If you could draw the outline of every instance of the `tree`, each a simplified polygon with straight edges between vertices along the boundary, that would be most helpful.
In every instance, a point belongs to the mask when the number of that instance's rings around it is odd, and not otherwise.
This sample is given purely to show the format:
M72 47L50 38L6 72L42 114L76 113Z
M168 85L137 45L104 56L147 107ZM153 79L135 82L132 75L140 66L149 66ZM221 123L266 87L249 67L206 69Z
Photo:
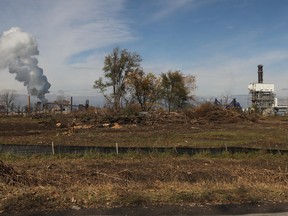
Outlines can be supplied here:
M128 77L128 81L129 85L128 86L129 92L131 95L131 99L137 101L143 111L149 111L155 103L159 98L159 92L160 80L152 73L145 74L142 70L140 71L136 71L129 73Z
M5 90L2 94L1 96L0 94L0 104L5 107L4 108L6 115L10 114L8 113L14 110L16 106L15 103L15 101L17 97L17 95L14 90Z
M166 103L168 107L168 111L171 111L171 109L175 109L182 108L188 101L193 99L192 91L196 88L195 81L196 83L195 76L189 75L185 76L179 71L169 71L169 72L161 74L162 82L161 81L162 91L162 97Z
M221 95L222 105L226 105L230 102L228 101L231 100L232 95L230 90L228 91L229 90L224 90L224 93Z
M104 81L102 77L95 81L93 86L95 89L99 89L106 99L108 103L112 104L115 111L119 111L121 107L121 102L124 98L126 93L127 87L127 77L129 73L135 71L140 70L140 63L142 60L140 56L136 53L131 53L125 49L121 50L118 48L114 48L113 52L107 56L105 58L103 70L104 72L104 76L108 81ZM112 93L109 95L105 94L108 88L112 88Z

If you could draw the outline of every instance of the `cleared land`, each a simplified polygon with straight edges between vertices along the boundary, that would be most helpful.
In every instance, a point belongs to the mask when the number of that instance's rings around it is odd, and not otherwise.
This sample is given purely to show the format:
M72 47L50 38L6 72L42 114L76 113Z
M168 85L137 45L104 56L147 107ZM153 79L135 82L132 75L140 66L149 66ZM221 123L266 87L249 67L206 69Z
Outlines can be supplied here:
M288 202L288 155L270 154L263 153L233 154L224 153L219 155L199 154L192 156L169 153L154 153L144 154L130 153L121 155L111 154L106 155L88 152L82 155L22 155L0 154L0 212L8 212L26 210L106 207L145 205L200 205L215 204ZM82 145L115 146L115 142L122 146L190 146L205 147L240 146L258 148L288 149L287 138L288 123L284 117L263 118L226 111L212 111L180 114L174 113L156 113L142 117L109 117L97 114L80 114L68 116L62 115L57 116L11 117L0 117L0 144L48 144L52 142L59 145Z

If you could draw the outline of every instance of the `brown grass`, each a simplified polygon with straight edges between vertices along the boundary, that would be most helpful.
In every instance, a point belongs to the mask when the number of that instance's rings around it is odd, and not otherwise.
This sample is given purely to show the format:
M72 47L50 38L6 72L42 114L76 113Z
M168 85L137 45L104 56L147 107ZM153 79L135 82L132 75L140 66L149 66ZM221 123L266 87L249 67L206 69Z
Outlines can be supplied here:
M286 133L288 129L288 124L281 120L285 117L277 117L260 119L256 122L247 119L250 115L220 108L214 109L203 105L204 107L180 113L154 112L145 117L124 117L98 116L95 114L74 115L41 116L32 118L16 118L12 117L0 118L0 143L5 144L26 144L33 145L38 144L51 145L52 141L55 145L74 145L105 146L114 147L117 142L119 146L132 147L176 147L180 146L193 147L217 147L238 146L255 148L278 149L288 149ZM109 125L107 128L102 125ZM57 127L57 123L62 123Z
M254 155L250 157L246 155L224 155L217 158L208 155L184 156L175 156L168 154L148 154L144 155L128 154L121 156L90 155L89 157L71 156L28 157L21 157L16 159L2 155L6 162L1 165L9 167L22 178L31 180L28 184L16 181L12 184L0 175L0 186L1 190L0 209L4 211L14 211L42 209L61 209L76 206L82 208L142 205L189 204L222 204L256 202L288 202L288 160L287 156L271 155Z
M260 153L254 154L225 154L214 156L204 153L192 156L154 153L146 154L105 155L88 153L83 155L21 156L0 154L0 210L5 212L42 209L59 209L75 207L85 208L142 205L155 205L178 204L185 205L222 204L256 202L288 202L288 160L287 155L273 155ZM26 118L6 117L0 118L0 143L7 144L40 144L73 145L114 146L116 142L120 146L147 146L151 147L162 146L170 147L185 146L209 147L240 146L269 149L288 149L287 142L288 125L285 117L260 118L254 114L240 113L234 110L227 110L210 104L206 104L194 110L187 110L181 113L154 112L144 117L134 116L109 116L107 112L102 115L93 113L54 116L48 115L43 115ZM113 129L114 124L121 126Z

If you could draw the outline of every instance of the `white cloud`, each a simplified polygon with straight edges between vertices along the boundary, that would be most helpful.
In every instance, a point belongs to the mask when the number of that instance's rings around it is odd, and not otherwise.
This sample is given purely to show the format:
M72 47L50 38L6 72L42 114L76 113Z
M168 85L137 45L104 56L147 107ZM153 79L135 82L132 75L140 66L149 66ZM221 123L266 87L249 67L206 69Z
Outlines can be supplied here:
M194 0L176 0L178 1L172 0L165 0L158 3L162 4L160 6L160 10L156 12L158 13L156 15L155 13L155 18L161 18L171 14L172 13L182 8L188 4L190 3L194 3L196 1Z
M159 8L157 9L153 17L154 20L156 20L164 18L175 13L176 12L180 12L186 9L193 10L194 10L204 5L210 4L218 0L204 0L206 1L200 0L160 0L153 3Z
M287 88L288 81L283 73L287 72L285 66L288 56L286 51L277 50L277 48L282 49L287 40L287 33L279 32L279 36L268 35L267 38L262 26L257 25L251 29L246 23L240 24L225 21L220 24L221 29L214 27L211 21L215 16L200 15L196 17L202 22L196 24L197 28L202 24L215 30L215 34L209 34L203 29L193 28L196 20L188 20L191 28L182 30L178 35L191 34L191 43L186 46L184 38L177 51L173 48L169 49L169 45L175 42L173 38L164 45L166 38L161 36L161 23L166 18L173 18L187 12L192 13L196 10L210 4L230 1L206 0L165 0L149 1L136 6L127 0L27 0L23 1L17 0L0 0L1 11L0 16L0 33L16 26L20 27L23 31L31 33L37 40L40 53L37 57L39 61L39 67L43 68L48 80L52 85L49 91L56 93L61 90L68 94L93 94L97 90L92 89L93 83L102 73L104 57L111 47L126 44L134 51L135 47L144 50L138 54L147 56L148 61L144 59L142 66L147 73L151 71L157 74L171 70L180 70L184 73L196 75L198 89L196 93L200 95L220 95L227 91L236 94L248 93L247 87L249 83L257 80L257 64L264 64L264 82L270 82L275 83L275 89ZM3 69L0 73L1 89L14 89L26 93L25 87L20 83L14 80L14 75ZM281 29L285 30L285 19L283 19ZM141 37L135 38L134 31ZM159 21L158 26L151 21ZM209 7L209 12L215 8ZM272 26L267 24L267 29ZM173 58L174 52L177 56ZM182 40L180 36L177 40Z
M92 52L87 54L86 50L96 50L103 47L116 45L121 42L127 42L135 39L131 32L126 20L119 16L123 8L124 0L107 0L103 1L85 0L81 1L77 0L65 1L67 0L35 1L31 1L7 1L0 3L2 16L5 14L5 25L1 22L0 27L0 31L7 31L7 25L21 27L24 31L29 32L38 40L40 54L38 58L39 60L39 66L43 68L48 80L52 85L50 89L52 93L62 89L76 89L85 86L92 91L92 85L102 71L103 57L99 54L96 55ZM23 91L21 84L18 87L16 82L11 82L11 78L3 78L12 75L1 70L1 80L7 80L7 82L1 84L1 88ZM73 56L82 56L80 64L74 60ZM105 53L97 52L103 55ZM21 14L21 17L16 15Z
M192 69L190 73L196 75L196 80L198 88L197 93L201 95L208 95L215 96L223 94L226 90L234 94L248 94L247 86L253 82L257 82L257 64L264 64L264 83L275 83L275 88L279 90L285 86L286 80L281 79L281 75L277 71L286 69L277 67L280 62L288 60L288 51L279 51L275 50L268 53L259 54L259 55L251 57L243 57L215 56L209 59L205 59L205 62L199 63L196 67ZM270 70L273 68L274 72ZM279 91L275 92L279 94Z

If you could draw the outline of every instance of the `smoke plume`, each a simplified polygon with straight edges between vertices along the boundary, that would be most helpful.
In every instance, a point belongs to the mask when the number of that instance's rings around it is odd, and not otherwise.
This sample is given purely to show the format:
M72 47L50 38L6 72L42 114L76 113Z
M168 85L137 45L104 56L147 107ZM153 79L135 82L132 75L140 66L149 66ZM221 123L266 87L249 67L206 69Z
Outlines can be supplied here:
M45 94L49 93L49 89L51 85L47 80L47 77L43 73L43 69L38 66L38 60L34 57L39 54L38 47L36 40L29 33L23 32L19 27L15 27L3 32L0 38L0 69L8 68L10 73L16 74L15 79L23 83L27 88L28 94L35 96L42 101L46 100L45 99Z

